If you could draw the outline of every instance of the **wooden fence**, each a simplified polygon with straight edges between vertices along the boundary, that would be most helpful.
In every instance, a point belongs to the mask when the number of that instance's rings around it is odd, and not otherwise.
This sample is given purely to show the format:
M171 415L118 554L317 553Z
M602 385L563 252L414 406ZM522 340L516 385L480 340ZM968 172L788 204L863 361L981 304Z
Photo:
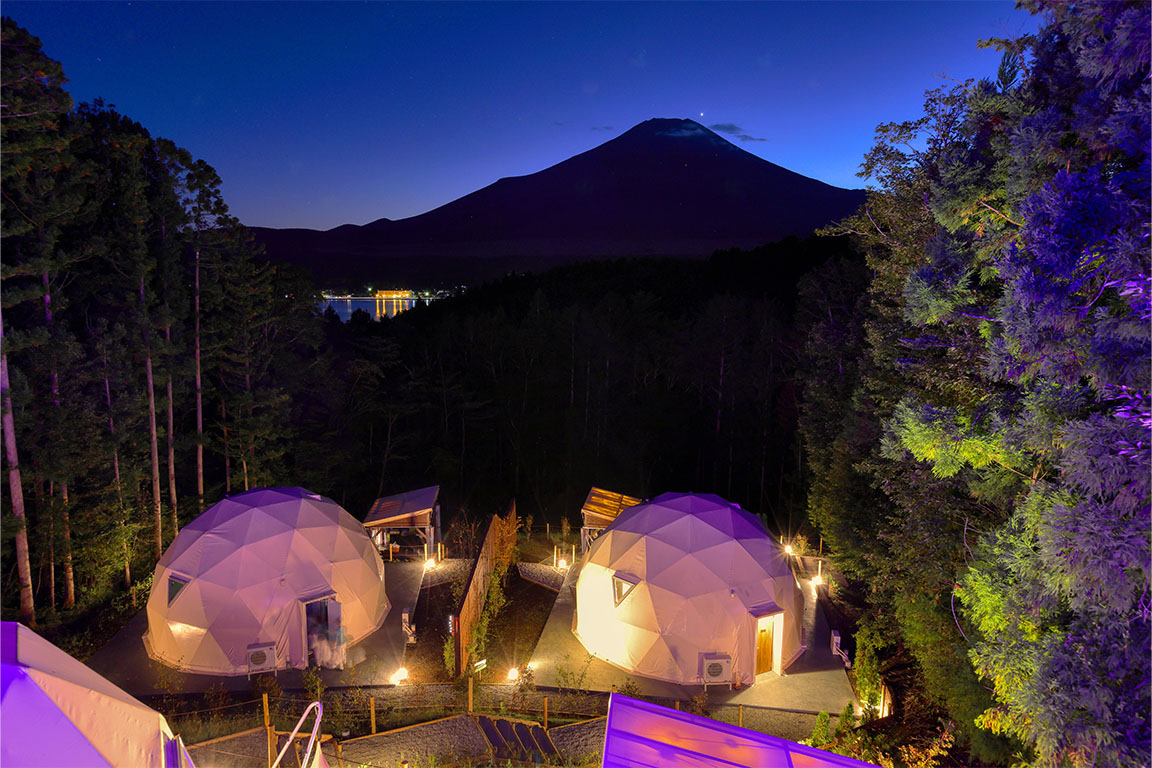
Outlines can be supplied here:
M497 515L493 515L487 525L480 550L478 554L458 611L450 618L453 628L455 652L455 673L462 676L468 669L468 649L473 639L486 600L495 559L495 551L500 533L500 526L506 522ZM514 498L510 503L507 520L515 516L516 507Z

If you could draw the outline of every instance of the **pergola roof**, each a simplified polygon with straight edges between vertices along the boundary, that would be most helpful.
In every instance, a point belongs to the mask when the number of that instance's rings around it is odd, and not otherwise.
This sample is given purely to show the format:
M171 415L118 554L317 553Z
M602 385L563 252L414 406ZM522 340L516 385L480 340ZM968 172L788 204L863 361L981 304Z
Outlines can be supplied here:
M364 527L409 528L424 528L432 525L432 513L438 498L439 486L436 485L378 499L374 502L364 521Z
M591 487L581 511L584 527L605 528L615 520L623 510L641 503L641 499L595 487Z

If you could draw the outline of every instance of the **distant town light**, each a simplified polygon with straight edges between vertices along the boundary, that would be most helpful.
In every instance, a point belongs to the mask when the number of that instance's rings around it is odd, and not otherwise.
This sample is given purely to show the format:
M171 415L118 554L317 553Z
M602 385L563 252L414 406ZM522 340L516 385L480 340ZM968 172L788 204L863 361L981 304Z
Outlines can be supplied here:
M516 682L519 678L520 674L518 668L514 667L509 670L508 675L508 680L511 682Z
M394 685L399 685L408 678L408 669L401 667L391 676L391 683Z
M793 548L790 544L786 544L784 548L786 554L790 556L794 554L794 552Z

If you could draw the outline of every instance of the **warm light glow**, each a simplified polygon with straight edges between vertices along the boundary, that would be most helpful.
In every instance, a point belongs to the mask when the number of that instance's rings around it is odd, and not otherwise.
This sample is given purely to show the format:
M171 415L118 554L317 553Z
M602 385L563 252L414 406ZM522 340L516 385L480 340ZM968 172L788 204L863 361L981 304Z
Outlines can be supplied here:
M532 661L534 662L530 662L526 665L526 669L530 670L534 670L537 666L536 662Z
M561 558L558 563L558 569L562 571L567 569L568 565L566 559Z
M392 685L399 685L408 678L408 669L401 667L392 675L391 679Z
M786 554L790 556L794 554L794 550L790 544L786 545L785 545L784 549L786 553Z
M508 680L511 682L516 682L519 678L520 674L518 668L513 667L509 670L508 675Z
M425 562L424 566L426 570L430 570L436 567L437 564L435 558L430 558Z
M812 578L812 584L815 586L819 586L823 585L824 581L822 575L818 574Z

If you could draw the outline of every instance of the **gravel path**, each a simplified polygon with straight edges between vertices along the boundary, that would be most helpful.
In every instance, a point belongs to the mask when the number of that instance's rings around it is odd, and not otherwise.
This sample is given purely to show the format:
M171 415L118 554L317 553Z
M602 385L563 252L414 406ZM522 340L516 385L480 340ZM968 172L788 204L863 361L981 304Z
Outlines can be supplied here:
M578 764L598 764L604 747L606 724L606 718L601 717L593 720L552 728L548 733L560 754L567 761Z
M446 558L433 568L424 571L421 589L441 585L459 579L467 578L471 570L474 561L470 559L456 558Z
M565 573L556 570L549 565L538 563L518 562L517 566L519 573L522 578L558 592L564 583Z
M345 761L370 766L394 766L404 759L416 765L433 760L441 763L481 757L489 751L489 744L472 718L464 714L453 717L348 741L342 742L342 756ZM325 751L331 764L335 765L335 752Z
M239 735L212 740L198 745L188 745L188 751L197 768L267 768L267 744L265 732L262 728L251 732L246 732Z

